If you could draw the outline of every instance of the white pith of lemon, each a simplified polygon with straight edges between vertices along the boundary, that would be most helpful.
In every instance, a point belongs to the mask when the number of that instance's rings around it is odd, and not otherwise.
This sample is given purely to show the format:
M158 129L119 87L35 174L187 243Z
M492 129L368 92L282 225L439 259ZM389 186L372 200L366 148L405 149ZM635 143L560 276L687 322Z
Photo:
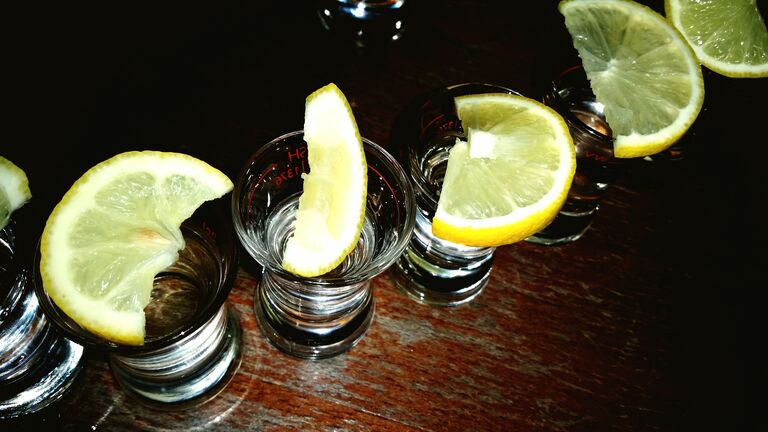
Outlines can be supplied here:
M653 155L667 149L683 136L698 116L704 100L704 85L700 64L693 51L680 33L663 17L648 7L629 0L565 0L559 3L559 10L565 18L565 22L597 100L605 106L606 119L614 135L614 155L619 158L629 158Z
M735 78L751 78L768 77L768 30L758 8L755 0L665 0L665 12L667 17L684 36L703 65L722 75Z
M367 166L362 141L354 116L345 96L334 83L319 89L307 97L305 109L304 138L306 142L310 172L303 175L303 189L301 194L293 233L287 242L282 261L283 268L295 274L306 277L320 276L336 268L358 244L364 221L367 192Z
M433 234L445 240L470 246L490 247L513 243L524 239L548 225L562 207L574 176L576 164L574 146L566 124L560 115L547 106L526 97L500 93L464 96L456 98L457 113L468 136L468 141L458 140L450 152L447 168L432 226Z
M232 190L233 184L226 175L201 160L179 153L144 151L122 153L92 167L77 180L58 203L48 218L42 235L40 249L40 271L44 289L62 311L85 329L108 340L125 345L143 345L145 332L144 307L149 303L155 275L178 260L178 253L185 245L180 226L203 202L218 198Z
M27 177L24 171L12 162L4 157L0 156L0 229L4 228L7 224L10 217L13 212L25 204L32 197Z

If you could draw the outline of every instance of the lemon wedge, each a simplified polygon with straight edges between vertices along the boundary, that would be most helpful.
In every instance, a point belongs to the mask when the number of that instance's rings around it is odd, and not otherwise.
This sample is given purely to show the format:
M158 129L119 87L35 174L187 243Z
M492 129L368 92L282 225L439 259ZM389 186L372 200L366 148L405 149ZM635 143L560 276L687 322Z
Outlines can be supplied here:
M456 98L457 113L468 136L468 141L458 140L450 152L446 171L432 227L434 235L448 241L476 247L493 247L516 242L526 238L548 225L554 219L564 202L575 172L576 163L574 146L566 124L560 115L550 108L534 100L520 96L500 93L463 96Z
M768 77L768 30L758 8L755 0L665 0L665 12L667 17L684 36L703 65L720 74L734 78L751 78Z
M27 177L24 171L9 160L0 155L0 229L3 229L7 224L12 213L26 203L32 197Z
M178 260L178 253L185 245L180 226L203 202L221 197L234 187L226 175L201 160L179 153L145 151L122 153L92 167L74 183L48 217L41 239L40 254L40 271L44 289L61 310L85 329L108 340L125 345L143 345L145 333L144 307L149 303L155 275Z
M345 96L335 84L330 84L319 89L307 97L305 108L304 138L306 142L310 172L303 175L303 187L296 216L295 230L287 242L282 263L284 269L300 276L309 277L319 276L336 268L357 245L363 226L367 193L367 166L361 137L350 106Z
M669 21L648 7L629 0L565 0L559 3L559 8L597 100L605 106L606 119L614 135L614 155L619 158L643 157L658 153L672 146L691 126L700 112L704 97L704 86L701 67L693 51L683 37Z

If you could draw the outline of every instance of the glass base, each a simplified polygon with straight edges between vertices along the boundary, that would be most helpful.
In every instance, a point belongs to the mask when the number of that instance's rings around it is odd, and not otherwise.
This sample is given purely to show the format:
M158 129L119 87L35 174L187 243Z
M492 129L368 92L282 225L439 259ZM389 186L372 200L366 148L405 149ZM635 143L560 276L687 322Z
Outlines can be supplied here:
M305 359L317 360L332 357L347 351L356 345L363 337L372 323L375 307L374 299L371 292L370 283L366 282L366 287L360 291L364 297L357 302L354 309L345 311L343 315L336 315L329 313L325 315L311 314L302 315L301 308L288 309L275 307L275 299L282 291L268 272L265 271L255 293L254 312L262 332L273 346L290 355Z
M573 242L581 238L588 231L593 219L594 211L585 214L581 213L572 213L561 211L552 223L535 234L525 239L527 242L540 245L551 246L559 245Z
M85 360L83 347L57 334L43 314L36 297L30 287L27 272L21 272L16 276L0 306L0 379L0 420L11 419L38 412L58 402L69 390L82 369Z
M38 412L56 403L65 396L78 376L84 363L84 350L82 346L62 338L58 338L52 345L46 345L44 354L46 358L44 364L37 366L34 376L25 378L27 385L21 388L15 387L13 396L0 395L0 420L12 419Z
M490 277L492 267L490 262L474 271L448 271L427 263L409 247L390 270L397 287L409 297L419 303L431 306L457 306L470 302L479 295L487 284Z
M396 41L401 38L405 30L405 2L395 0L368 2L364 1L356 2L350 2L334 0L318 0L317 13L323 27L337 36L348 38L354 40L355 44L362 47Z
M418 212L414 231L407 248L390 269L396 284L406 295L420 303L432 306L456 306L470 302L481 293L489 280L492 267L494 248L485 248L471 247L445 241L434 236L430 218L422 212Z
M166 409L176 409L193 407L209 400L218 394L229 382L239 367L242 356L242 329L236 312L224 304L208 323L198 329L188 337L169 346L151 352L134 355L111 354L110 365L117 381L127 392L142 402L155 408Z

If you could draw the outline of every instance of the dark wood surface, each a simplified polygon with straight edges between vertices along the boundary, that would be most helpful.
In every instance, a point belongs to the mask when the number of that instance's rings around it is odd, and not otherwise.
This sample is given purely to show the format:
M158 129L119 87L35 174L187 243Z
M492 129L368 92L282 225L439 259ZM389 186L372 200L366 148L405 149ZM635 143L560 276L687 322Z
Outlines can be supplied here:
M245 261L229 300L238 312L245 333L242 366L228 387L214 400L193 410L166 412L145 408L118 389L103 356L89 352L87 367L75 390L55 408L1 431L43 426L43 430L91 431L378 430L419 431L599 431L744 430L749 405L744 392L765 373L746 374L747 357L764 367L766 357L750 347L765 340L757 330L766 329L757 305L762 285L753 278L765 237L757 209L765 194L760 160L765 144L765 80L731 80L707 72L705 110L685 140L683 160L632 161L608 194L589 232L578 242L553 248L521 243L498 248L489 286L473 303L455 308L431 308L411 302L395 288L387 272L374 280L375 322L360 344L344 355L317 362L294 359L272 348L261 335L251 309L258 276ZM270 138L302 127L305 95L331 81L347 94L362 134L395 152L402 143L390 140L392 127L409 102L435 88L470 80L502 84L539 100L543 83L558 69L578 61L554 2L519 2L411 0L406 36L395 44L362 49L322 31L310 2L250 2L200 5L58 5L46 10L31 9L10 17L15 31L8 50L9 130L17 133L0 143L0 152L27 171L34 197L26 211L29 236L35 239L53 205L86 168L121 151L138 149L179 150L205 159L234 178L247 157Z

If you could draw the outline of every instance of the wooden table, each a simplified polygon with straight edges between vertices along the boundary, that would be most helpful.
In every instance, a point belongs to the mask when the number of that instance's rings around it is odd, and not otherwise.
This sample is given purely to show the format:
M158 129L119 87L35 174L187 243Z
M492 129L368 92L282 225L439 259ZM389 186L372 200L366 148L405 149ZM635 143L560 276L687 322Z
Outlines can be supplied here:
M387 272L375 279L376 319L362 342L348 353L323 361L304 361L282 354L262 338L251 309L258 276L244 261L229 300L238 312L244 330L242 366L225 391L212 401L191 411L167 412L148 409L126 396L117 386L102 355L90 352L84 374L66 400L49 412L26 418L6 431L42 426L44 430L165 431L295 430L502 431L613 431L714 429L738 431L745 420L747 375L744 369L752 329L766 328L744 311L764 287L752 283L749 269L760 260L745 251L746 239L764 239L757 217L758 197L765 197L756 146L766 146L765 133L754 131L751 121L765 128L765 80L729 80L708 72L705 110L685 141L683 160L632 161L607 196L591 228L580 241L554 248L522 243L498 248L490 284L473 303L455 308L433 308L414 303L397 290ZM182 151L202 158L234 177L250 153L275 136L302 127L305 95L329 82L336 82L349 99L363 135L394 150L403 143L390 141L390 129L408 102L434 88L465 81L483 81L509 86L537 100L547 79L559 68L578 61L555 4L456 0L413 0L405 37L393 45L360 49L323 31L309 2L252 2L240 4L83 6L63 4L44 12L37 10L19 16L18 60L5 65L14 73L13 89L19 92L11 122L21 133L18 139L1 142L1 152L28 172L34 197L29 209L31 230L40 229L52 207L80 174L97 162L125 150L150 149Z

